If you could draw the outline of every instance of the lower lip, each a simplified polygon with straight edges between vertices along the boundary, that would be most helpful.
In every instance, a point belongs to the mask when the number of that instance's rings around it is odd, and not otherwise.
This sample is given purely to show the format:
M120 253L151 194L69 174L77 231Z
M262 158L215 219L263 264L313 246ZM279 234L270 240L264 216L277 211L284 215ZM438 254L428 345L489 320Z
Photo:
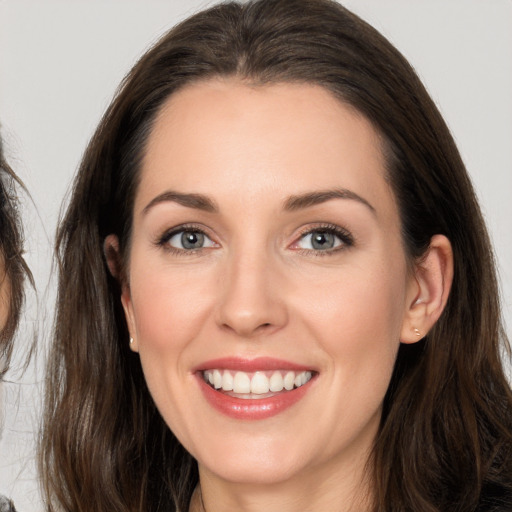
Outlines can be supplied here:
M285 391L270 397L258 399L242 399L230 396L214 389L204 381L202 374L198 374L199 385L206 399L216 410L229 417L240 420L260 420L272 417L284 411L299 401L308 391L313 380L312 379L300 387L290 391Z

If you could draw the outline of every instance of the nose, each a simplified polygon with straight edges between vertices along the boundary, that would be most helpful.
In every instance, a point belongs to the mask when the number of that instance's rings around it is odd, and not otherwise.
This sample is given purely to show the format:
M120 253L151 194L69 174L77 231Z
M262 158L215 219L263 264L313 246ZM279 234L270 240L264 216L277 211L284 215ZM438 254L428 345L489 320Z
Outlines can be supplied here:
M233 256L226 265L227 269L223 276L223 281L220 285L221 292L218 304L217 320L220 327L230 331L244 338L252 338L266 334L270 334L282 328L288 321L288 313L286 305L284 279L277 262L273 262L271 257L263 251L256 252L244 251L244 253Z

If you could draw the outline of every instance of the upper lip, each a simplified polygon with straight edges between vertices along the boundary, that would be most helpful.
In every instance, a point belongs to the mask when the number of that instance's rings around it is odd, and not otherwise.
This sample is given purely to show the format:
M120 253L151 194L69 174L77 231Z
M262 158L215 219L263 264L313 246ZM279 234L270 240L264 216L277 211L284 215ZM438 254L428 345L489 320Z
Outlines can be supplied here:
M260 357L251 359L236 357L224 357L203 362L192 370L193 373L213 369L223 369L235 371L240 371L249 373L259 371L281 370L300 371L315 371L311 366L304 365L281 359L268 357Z

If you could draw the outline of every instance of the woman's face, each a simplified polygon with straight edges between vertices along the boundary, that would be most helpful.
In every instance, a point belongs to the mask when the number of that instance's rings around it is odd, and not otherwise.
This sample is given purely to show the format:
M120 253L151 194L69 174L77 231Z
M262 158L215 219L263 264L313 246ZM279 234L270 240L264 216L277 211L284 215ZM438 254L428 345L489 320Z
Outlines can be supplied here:
M122 296L135 351L139 352L147 384L161 414L176 436L198 461L202 472L234 482L276 482L313 471L318 475L360 470L377 431L383 402L410 306L417 294L417 281L409 275L400 234L400 220L392 191L385 177L385 165L377 134L368 121L318 86L285 84L253 87L234 80L207 81L189 86L172 96L158 117L148 143L135 202L127 284Z

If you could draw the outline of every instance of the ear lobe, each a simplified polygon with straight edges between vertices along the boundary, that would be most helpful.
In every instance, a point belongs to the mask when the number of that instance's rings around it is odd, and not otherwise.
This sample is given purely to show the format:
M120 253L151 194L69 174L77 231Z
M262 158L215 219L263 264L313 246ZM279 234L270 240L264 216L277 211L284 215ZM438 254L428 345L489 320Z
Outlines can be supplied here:
M107 264L110 272L113 277L118 280L121 287L121 301L131 339L127 341L131 350L138 352L138 346L134 318L133 309L130 292L130 288L125 275L120 252L118 237L112 234L106 237L103 248Z
M443 235L436 235L432 237L427 254L416 264L414 275L414 282L410 288L406 313L403 321L400 339L402 343L413 343L422 339L434 325L441 315L447 302L453 279L453 254L450 241Z
M138 343L138 339L136 335L136 326L134 317L133 306L131 299L130 291L129 287L125 283L122 287L121 300L128 328L130 339L128 340L130 349L135 352L139 352Z

